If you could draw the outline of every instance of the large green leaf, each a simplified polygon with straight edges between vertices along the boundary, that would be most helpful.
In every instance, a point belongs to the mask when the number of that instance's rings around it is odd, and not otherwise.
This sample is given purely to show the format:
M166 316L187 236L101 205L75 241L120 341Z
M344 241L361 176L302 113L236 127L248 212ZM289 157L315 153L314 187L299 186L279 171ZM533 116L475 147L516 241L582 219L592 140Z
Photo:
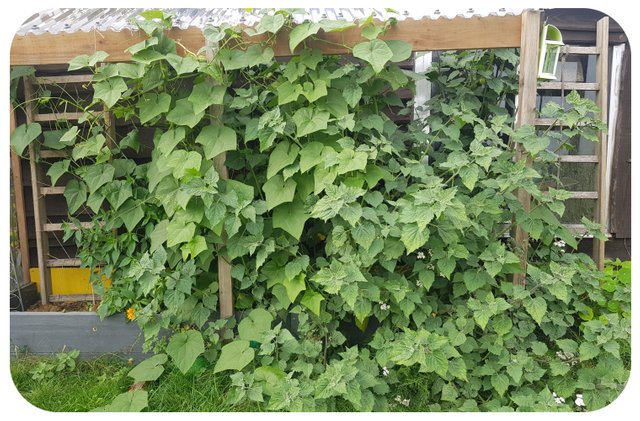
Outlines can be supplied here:
M547 309L547 305L545 300L541 297L537 297L533 298L529 297L523 300L523 304L526 310L539 325L540 325L543 318L546 313Z
M151 243L149 251L152 253L159 248L167 241L167 227L170 221L166 220L163 220L156 224L150 236Z
M319 293L311 290L307 290L301 299L300 303L306 307L311 311L318 316L320 316L320 309L321 303L325 298Z
M293 200L297 183L291 178L284 181L283 176L279 174L269 179L263 186L262 189L265 193L267 209L270 210L283 203L294 201Z
M320 27L319 23L311 22L306 22L295 26L289 35L289 43L290 51L293 53L296 47L308 37L315 34L319 31Z
M247 316L242 319L238 325L238 332L239 338L248 341L252 341L261 342L263 334L271 329L271 325L273 321L273 316L266 310L262 308L255 308Z
M329 112L321 111L315 108L310 108L308 107L299 109L296 111L292 118L296 125L297 129L296 136L301 137L327 128L327 124L330 116Z
M387 40L383 42L385 42L388 47L392 52L393 56L388 60L395 63L400 62L407 60L411 57L412 50L412 46L408 43L404 41L398 40Z
M301 173L305 172L319 164L322 163L322 152L325 146L319 142L309 142L304 145L300 151L300 159L299 164Z
M214 368L214 374L222 371L229 370L240 371L252 361L255 355L255 350L250 347L250 342L247 340L236 340L222 347L219 358Z
M195 235L192 239L185 244L181 248L183 260L185 261L191 256L190 258L193 259L203 252L207 250L208 248L206 241L204 237L200 235Z
M407 253L411 253L417 249L421 247L428 241L429 237L429 230L421 230L418 225L413 223L402 226L401 236L401 240L407 249Z
M217 125L210 125L202 129L196 140L197 143L202 144L206 159L212 159L223 152L237 149L237 136L235 131L229 127Z
M102 186L114 180L115 169L113 165L109 164L99 164L97 165L92 165L85 167L86 171L82 177L86 184L89 190L89 193L92 193L99 189Z
M128 376L133 378L135 383L142 382L153 381L157 380L164 371L164 364L167 362L168 358L166 354L156 354L140 363L129 372Z
M91 137L85 141L81 143L76 144L72 152L72 158L75 162L83 158L94 156L98 156L101 152L106 142L105 136L101 134L96 135Z
M274 208L272 213L273 217L273 227L282 229L289 233L297 240L299 240L304 228L305 222L309 219L309 215L305 210L303 202L297 199L296 199L290 203L284 203Z
M161 135L157 143L156 148L158 152L162 155L169 155L181 141L185 139L186 133L185 128L181 127L177 127L177 128L169 130Z
M179 125L187 126L193 128L201 120L204 115L204 111L195 112L193 104L186 98L177 100L174 108L168 113L166 117L169 122Z
M132 188L130 183L124 180L117 180L107 184L103 187L101 191L110 204L113 210L118 210L123 203L130 197L132 197Z
M353 56L361 59L371 64L375 72L378 73L384 68L384 66L394 55L392 51L385 42L374 38L373 40L355 45L352 51Z
M277 87L277 91L278 101L278 105L283 105L292 102L296 101L303 91L301 84L295 84L295 85L288 81L286 81Z
M122 206L119 211L120 215L120 218L129 232L133 232L136 226L144 217L144 212L142 209L142 203L138 202L133 199L128 199Z
M79 133L79 129L77 126L73 126L67 131L65 133L59 140L59 144L60 143L64 145L73 145L77 136Z
M285 140L277 145L271 153L267 169L267 179L270 179L282 169L294 163L298 155L300 148L295 144L290 143Z
M108 108L112 108L128 88L123 78L121 77L112 77L93 84L94 92L94 101L98 100L102 100Z
M51 185L54 186L59 178L67 172L71 161L69 159L65 159L56 162L52 164L47 172L47 176L49 176L51 180Z
M277 33L280 28L284 25L285 20L284 16L280 14L272 15L267 15L263 16L260 21L256 27L256 35L261 34L266 32Z
M371 246L376 237L376 233L375 226L371 222L367 221L356 225L351 231L351 233L355 242L366 250Z
M180 57L176 54L170 53L165 56L165 58L174 69L178 75L192 72L197 68L199 64L198 60L191 56Z
M216 59L220 60L224 67L228 71L235 70L243 68L249 66L251 63L248 62L247 57L245 52L239 49L231 48L221 48L216 55Z
M144 390L136 390L134 391L130 391L117 395L111 403L107 405L93 409L91 412L139 412L148 406L148 392Z
M305 273L300 273L300 274L291 278L286 278L282 283L286 290L288 297L291 302L294 302L300 292L304 291L306 289L305 280Z
M194 237L196 228L196 223L190 222L185 224L184 222L179 220L174 219L169 222L166 229L167 241L167 246L170 247L180 244L184 242L189 242Z
M81 69L85 67L91 67L95 66L98 62L102 62L108 57L108 53L101 51L97 51L91 55L80 55L72 59L69 63L68 71L72 71Z
M180 370L184 374L190 369L197 357L204 352L204 343L201 332L194 330L187 330L189 331L174 334L169 341L166 351L174 363Z
M19 126L11 133L10 138L10 144L14 150L17 154L22 156L24 151L42 132L41 127L39 123L30 123L28 124L23 124Z
M140 123L143 124L162 114L167 112L169 110L171 102L171 96L165 92L159 94L155 93L145 93L139 100L136 106L139 108L139 113Z
M192 151L180 150L175 150L166 158L165 164L172 169L173 176L177 179L181 179L185 176L199 171L202 163L202 157L198 152Z
M193 90L187 99L193 104L193 110L196 114L202 112L212 105L218 105L222 104L226 90L226 86L216 85L213 84L209 81L205 80L194 85Z
M68 212L71 214L75 213L86 201L87 195L87 190L85 184L75 179L68 182L65 188L64 195L66 199L68 207Z

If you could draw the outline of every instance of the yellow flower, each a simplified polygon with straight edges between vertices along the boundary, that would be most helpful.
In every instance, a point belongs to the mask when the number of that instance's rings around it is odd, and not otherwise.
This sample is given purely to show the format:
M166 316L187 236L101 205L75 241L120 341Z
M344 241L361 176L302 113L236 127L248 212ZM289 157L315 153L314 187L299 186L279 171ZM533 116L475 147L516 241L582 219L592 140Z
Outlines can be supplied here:
M135 309L131 308L128 308L126 312L126 316L128 320L133 320L135 317Z
M326 236L322 233L318 233L317 236L320 241L324 241L326 238Z

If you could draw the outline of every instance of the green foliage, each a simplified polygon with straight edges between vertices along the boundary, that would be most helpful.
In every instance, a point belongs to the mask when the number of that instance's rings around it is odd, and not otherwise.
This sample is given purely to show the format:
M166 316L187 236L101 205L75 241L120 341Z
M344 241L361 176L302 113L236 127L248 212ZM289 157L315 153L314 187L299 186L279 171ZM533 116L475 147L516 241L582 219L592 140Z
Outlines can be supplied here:
M136 70L107 66L96 69L94 102L109 106L138 127L155 129L151 162L134 166L123 150L141 145L135 131L116 141L114 151L106 149L105 127L99 119L86 139L81 131L62 136L72 150L71 162L50 170L52 177L73 174L64 192L72 213L84 205L96 211L93 228L66 232L77 240L84 265L101 269L91 274L95 290L102 295L101 316L132 309L144 333L146 349L166 354L182 373L200 372L210 362L214 372L229 373L233 389L230 402L263 402L268 410L331 411L347 400L357 411L386 410L405 401L393 401L401 373L407 369L423 374L429 410L565 410L574 408L555 404L552 393L567 397L583 392L589 410L600 408L620 393L628 374L629 313L628 288L617 271L604 279L586 255L565 252L562 243L577 248L577 240L561 223L567 191L550 175L559 158L546 147L554 141L563 148L576 135L591 139L604 126L593 117L596 107L576 94L568 95L569 110L547 105L542 112L564 128L539 133L531 126L515 128L511 112L517 87L518 54L511 50L447 52L424 74L402 71L396 63L410 56L410 47L402 41L378 39L394 22L378 25L369 17L358 23L365 41L354 46L349 61L308 48L285 63L273 59L274 36L288 30L292 53L324 31L342 30L351 24L322 22L294 25L290 11L281 10L244 31L247 36L262 34L261 41L249 43L238 27L207 28L203 36L219 44L209 63L200 55L176 56L176 43L163 32L170 22L164 14L150 14L138 23L150 38L130 48ZM388 117L389 109L406 116L414 110L395 93L429 80L437 93L422 108L430 110L427 117L398 124ZM218 258L230 262L236 308L244 315L217 322ZM531 233L525 287L512 284L510 277L520 269L521 250L505 234L511 221ZM512 192L523 187L533 197L530 211L525 210ZM225 152L230 179L224 179L211 161ZM514 145L521 144L531 157L532 168L515 159ZM118 402L140 408L142 396L125 395ZM104 289L102 275L111 279L111 288ZM163 328L173 332L167 341L160 333ZM584 221L596 235L600 226ZM143 372L162 370L158 364Z
M74 350L69 352L61 352L56 354L54 359L50 361L40 361L30 372L31 376L33 380L40 381L53 378L57 374L65 372L66 373L74 371L76 368L76 360L79 355L79 350Z

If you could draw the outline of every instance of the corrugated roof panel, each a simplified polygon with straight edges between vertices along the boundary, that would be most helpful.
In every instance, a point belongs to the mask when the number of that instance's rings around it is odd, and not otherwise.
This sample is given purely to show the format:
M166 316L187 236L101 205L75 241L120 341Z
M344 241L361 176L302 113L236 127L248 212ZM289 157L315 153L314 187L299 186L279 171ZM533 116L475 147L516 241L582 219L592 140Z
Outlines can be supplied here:
M84 9L59 8L42 10L25 21L17 32L18 35L51 33L56 34L62 32L70 33L82 31L105 30L119 31L126 29L134 29L131 21L145 9L135 8L108 9L104 8ZM394 16L397 20L430 18L428 19L499 15L520 15L523 9L503 8L495 8L482 7L462 9L454 7L445 7L437 9L423 7L397 11L397 13L382 9L358 8L318 8L300 9L300 13L293 14L295 21L300 23L307 19L314 21L325 19L342 19L353 21L369 16L373 13L376 18L384 20ZM174 15L174 27L185 29L189 27L203 28L209 25L218 25L222 23L252 25L259 20L260 9L249 10L232 8L206 9L177 8L163 10Z

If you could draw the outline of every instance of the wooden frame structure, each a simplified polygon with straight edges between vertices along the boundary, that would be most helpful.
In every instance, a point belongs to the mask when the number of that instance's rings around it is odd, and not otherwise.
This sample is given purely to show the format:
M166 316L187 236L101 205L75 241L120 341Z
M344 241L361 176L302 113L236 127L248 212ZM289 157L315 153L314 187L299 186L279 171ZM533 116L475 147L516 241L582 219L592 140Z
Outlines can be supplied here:
M520 48L522 57L519 74L519 108L517 112L517 125L534 124L537 81L537 67L540 26L540 10L526 10L520 15L465 17L414 20L408 19L400 21L386 33L383 39L401 39L411 44L414 51L436 51L487 48ZM120 32L101 31L15 36L11 47L10 65L34 65L63 64L81 54L91 54L99 50L109 53L108 62L130 61L130 55L124 50L131 45L146 38L145 34L135 31L124 30ZM362 41L359 28L352 28L339 33L318 33L318 39L307 43L313 47L318 48L327 54L342 54L350 52L340 45L352 46ZM174 28L168 32L171 37L179 41L179 53L184 54L185 50L196 52L206 44L201 28L178 29ZM224 313L223 317L233 315L232 291L230 265L219 256L220 302ZM516 228L514 236L522 257L522 268L526 271L528 234L520 228ZM276 56L291 56L287 36L279 36L273 48ZM527 210L531 199L524 190L519 190L517 195ZM525 273L514 276L514 283L525 284ZM215 162L223 177L226 171L223 162ZM530 158L519 148L517 156L530 162ZM48 287L45 276L40 277L46 295ZM217 110L210 110L211 118L216 119ZM41 273L45 262L39 262ZM253 40L261 41L260 36Z

